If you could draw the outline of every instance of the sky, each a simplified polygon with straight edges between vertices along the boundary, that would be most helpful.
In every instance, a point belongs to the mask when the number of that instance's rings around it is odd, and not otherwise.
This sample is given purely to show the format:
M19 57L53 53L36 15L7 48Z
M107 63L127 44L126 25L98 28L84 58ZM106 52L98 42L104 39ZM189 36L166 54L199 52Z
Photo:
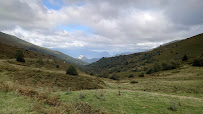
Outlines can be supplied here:
M99 58L104 56L107 57L126 52L132 52L132 53L149 50L165 43L172 41L190 37L199 34L203 32L203 0L0 0L0 31L16 36L31 43L54 50L62 52L76 58L80 55L84 55L88 58Z

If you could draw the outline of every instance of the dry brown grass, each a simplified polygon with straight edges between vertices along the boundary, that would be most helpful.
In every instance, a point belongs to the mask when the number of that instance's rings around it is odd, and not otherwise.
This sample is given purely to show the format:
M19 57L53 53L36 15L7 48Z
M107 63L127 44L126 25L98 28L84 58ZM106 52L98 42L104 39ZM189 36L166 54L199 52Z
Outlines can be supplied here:
M11 91L16 91L22 96L26 96L26 97L34 100L33 103L32 111L39 113L54 114L68 113L73 114L103 114L107 113L100 110L96 110L94 109L89 105L85 103L62 103L60 100L60 96L58 95L52 94L52 92L43 92L30 87L27 87L23 86L13 83L2 83L1 81L0 86L0 91L8 92Z

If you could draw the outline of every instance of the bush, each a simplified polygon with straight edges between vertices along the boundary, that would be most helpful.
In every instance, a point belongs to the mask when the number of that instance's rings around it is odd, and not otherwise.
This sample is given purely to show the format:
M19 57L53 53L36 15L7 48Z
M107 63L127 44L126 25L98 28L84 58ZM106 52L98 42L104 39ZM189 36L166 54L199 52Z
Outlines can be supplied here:
M59 65L57 63L56 68L59 68Z
M171 68L174 69L178 68L180 66L180 62L178 61L172 60L170 61L171 65Z
M99 77L106 78L108 78L108 73L106 72L101 72L103 73L99 74Z
M157 72L162 70L161 65L160 64L156 62L153 66L153 72Z
M38 59L37 62L38 64L43 65L44 63L42 59Z
M22 51L21 50L17 50L16 55L16 61L23 62L25 62L24 55Z
M134 80L129 83L135 84L133 83L137 83L139 82Z
M194 60L192 64L194 66L203 66L203 58L198 58Z
M138 76L140 77L144 77L144 73L143 72Z
M176 104L175 103L171 103L171 105L168 109L172 111L177 111L178 108Z
M71 65L67 68L66 73L67 74L74 75L78 75L78 73L76 69L73 65Z
M150 69L148 69L146 73L149 74L153 73L153 71L150 67Z
M166 62L167 61L163 61L161 64L162 68L162 70L170 70L172 65L171 64Z
M131 74L127 77L129 78L133 78L134 76L135 75Z
M187 55L184 55L182 59L182 61L187 61L188 59Z
M146 71L146 74L149 74L160 71L165 70L175 69L179 67L180 66L180 62L178 61L172 60L169 62L163 61L160 63L156 62L158 63L156 63L150 68Z
M83 93L80 93L79 96L80 99L83 99L87 96Z
M89 74L92 76L95 74L92 72Z
M114 73L110 78L111 79L115 80L119 80L119 79L118 75Z

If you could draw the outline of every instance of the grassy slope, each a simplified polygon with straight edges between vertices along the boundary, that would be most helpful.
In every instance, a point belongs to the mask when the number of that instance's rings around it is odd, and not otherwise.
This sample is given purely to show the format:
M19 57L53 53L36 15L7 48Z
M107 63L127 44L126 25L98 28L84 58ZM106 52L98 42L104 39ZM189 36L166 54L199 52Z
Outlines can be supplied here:
M0 49L1 47L0 52L0 58L3 59L10 59L15 58L16 51L18 50L22 50L24 54L25 58L45 58L54 59L54 57L52 57L46 54L39 53L34 51L28 50L21 48L11 46L1 43L0 44Z
M51 91L53 92L48 94L59 95L60 97L60 101L64 104L77 104L84 103L88 106L83 110L88 110L91 106L94 110L98 109L108 113L127 113L131 114L136 113L175 113L167 108L173 106L177 109L176 113L190 113L194 114L198 113L202 113L203 99L203 89L202 91L203 83L203 72L202 67L194 67L186 65L178 69L159 72L151 75L146 76L142 78L136 77L129 80L123 80L119 82L107 79L102 80L106 83L105 89L91 90L84 90L70 91L70 89L60 89L64 87L55 87L51 85L49 78L56 75L61 77L66 72L54 69L50 70L46 68L38 69L34 67L30 66L23 66L12 62L12 63L5 61L0 61L0 78L1 82L15 84L15 87L34 88L39 91ZM0 88L0 94L2 95L3 99L0 100L1 104L0 107L1 111L6 112L15 112L24 113L29 112L38 113L32 108L38 108L42 105L48 112L51 110L57 110L62 113L65 109L65 108L61 106L50 106L42 103L40 106L37 102L37 99L32 99L28 97L19 96L17 92L3 92ZM40 87L35 86L34 81L36 77L41 77L40 82L44 82L45 84L40 84ZM82 76L79 78L90 78L89 82L90 81L96 79L86 75ZM18 78L22 75L25 83L20 83L21 79ZM139 81L135 84L129 83L133 80ZM43 81L42 74L46 77L47 81ZM73 75L70 79L73 83L75 77ZM120 91L122 95L118 96L118 91ZM6 100L10 101L10 104L4 102ZM30 80L30 76L32 76L34 80ZM58 84L64 84L62 81ZM4 107L9 106L10 111L9 109ZM80 84L84 85L87 83L82 83ZM40 74L36 73L40 71ZM65 79L63 77L61 81ZM75 109L75 106L71 108ZM73 85L74 87L78 85Z
M49 63L49 67L47 67L46 62L40 67L36 67L37 64L35 59L26 59L26 63L20 63L15 61L11 59L7 60L1 59L0 62L0 113L61 113L59 112L73 113L71 112L78 113L83 112L82 108L88 107L84 111L93 112L95 111L91 107L86 104L62 103L61 104L59 98L58 100L58 95L52 97L52 93L60 91L65 91L87 89L95 89L102 88L106 85L101 80L94 77L86 76L83 72L79 71L79 76L73 76L65 74L65 70L51 67L51 62Z
M179 69L160 72L152 75L147 76L143 78L139 78L137 77L130 80L123 80L119 82L114 81L107 79L104 79L108 87L107 89L99 90L89 90L79 91L73 92L67 95L67 94L62 92L61 98L65 102L86 102L93 107L98 109L102 109L112 113L126 113L130 114L137 113L175 113L167 108L172 107L174 104L177 109L176 113L190 113L194 114L199 113L203 113L202 109L203 103L203 76L203 67L197 67L185 66ZM133 80L139 81L135 84L129 83ZM117 95L119 90L121 91L121 96ZM82 99L81 96L86 96Z
M15 60L8 60L0 61L0 69L1 67L0 74L1 72L0 82L10 81L14 81L21 85L27 86L38 87L56 87L57 89L66 90L70 89L73 90L89 89L93 89L102 88L99 84L102 84L102 81L94 77L89 77L78 74L81 76L73 76L65 74L65 70L61 69L57 69L56 67L51 67L51 65L55 65L50 63L48 68L45 62L44 65L36 67L32 66L34 65L36 61L33 62L33 59L30 61L34 64L31 65L24 63L15 62Z
M63 60L67 61L69 63L77 65L83 65L86 63L80 60L76 59L75 59L71 57L60 52L54 51L51 50L43 47L37 46L25 41L18 38L14 36L13 36L0 32L0 43L5 45L5 44L9 46L6 47L9 48L16 47L25 49L31 51L29 50L34 51L35 51L42 54L46 54L57 58ZM13 52L8 49L6 49L8 53ZM11 55L6 53L5 52L4 50L5 55L4 53L5 57L7 55ZM0 46L4 46L2 45L0 45ZM10 46L12 47L7 47Z
M202 53L203 55L203 34L199 34L199 35L176 42L163 46L161 46L150 51L146 52L137 53L129 55L125 55L108 58L103 58L96 62L92 64L88 65L88 70L91 70L92 72L99 73L103 72L110 73L110 74L114 72L124 72L124 74L130 72L134 73L134 72L137 68L139 71L143 71L145 66L147 68L148 68L153 64L156 62L159 62L164 61L168 62L171 60L175 60L179 61L183 59L181 58L186 54L191 60L196 57L201 56Z
M185 97L173 96L164 96L161 94L156 94L145 92L134 91L126 90L121 90L121 96L118 96L118 90L114 90L109 89L105 90L101 90L83 91L74 92L69 95L65 95L65 93L61 96L64 102L76 102L80 101L81 102L85 102L89 103L92 107L102 109L107 111L111 113L120 114L125 113L129 114L140 113L144 113L148 114L153 113L174 113L174 112L168 109L171 105L172 106L174 102L177 109L176 113L185 113L189 112L194 114L198 113L202 113L202 104L203 106L202 100ZM78 99L81 93L86 95L86 97L82 99ZM100 96L103 91L103 95L101 98Z

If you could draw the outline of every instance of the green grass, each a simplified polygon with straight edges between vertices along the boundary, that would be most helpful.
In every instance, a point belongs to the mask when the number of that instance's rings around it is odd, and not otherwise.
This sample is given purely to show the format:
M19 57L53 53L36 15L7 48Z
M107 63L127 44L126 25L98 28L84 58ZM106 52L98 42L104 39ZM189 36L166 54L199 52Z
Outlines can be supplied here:
M150 75L145 75L145 77L135 77L125 80L116 81L104 78L105 79L97 79L79 71L80 76L74 76L66 75L65 72L59 69L48 69L45 67L37 68L31 65L26 64L25 66L11 61L10 62L0 61L0 82L8 85L11 89L7 92L2 92L0 87L0 113L39 113L44 112L51 113L62 112L68 109L68 112L80 112L84 109L96 113L98 110L112 114L127 114L142 113L146 114L157 113L180 113L182 114L187 113L196 114L203 113L203 76L203 68L186 65L177 69L158 72ZM59 102L62 104L57 106L49 105L43 101L38 100L29 96L33 92L32 89L40 93L46 92L48 96L59 95ZM81 90L82 87L88 87L84 89L91 89L97 84L106 89ZM23 94L18 94L19 90L22 90L29 93L29 95ZM138 81L138 83L131 84L131 81ZM174 111L170 110L171 107L178 110ZM49 101L54 102L53 100L49 98ZM121 95L119 97L119 90ZM12 89L13 86L16 89ZM15 90L17 92L11 92Z
M96 109L102 109L108 112L113 113L154 113L193 113L191 114L203 113L202 107L203 105L203 67L194 67L186 65L178 69L159 72L154 74L143 77L138 77L132 78L128 80L115 81L108 79L104 79L108 89L100 90L95 90L75 91L69 94L63 92L61 96L63 102L85 102L89 104ZM168 108L173 107L177 108L177 111L172 111ZM139 81L135 84L129 83L133 80ZM121 91L121 96L117 95L119 90ZM81 94L85 96L84 98L80 98Z
M27 114L32 112L32 106L33 104L31 99L27 99L27 98L23 96L19 96L16 92L1 92L0 90L0 113L3 114Z
M108 112L117 114L118 113L125 113L129 114L140 113L175 113L167 108L171 107L171 103L175 103L177 108L177 113L188 113L188 112L196 114L197 113L202 113L202 110L203 102L198 99L187 98L187 97L183 98L176 96L164 96L161 94L156 94L147 92L143 92L127 90L121 90L121 96L118 96L118 90L116 89L106 89L102 90L92 90L76 91L69 94L63 93L62 92L61 98L63 102L85 102L89 104L93 107L97 109L102 109L108 111ZM85 95L85 98L80 98L81 93ZM103 96L100 98L97 97L103 93ZM180 104L181 106L178 105Z
M192 96L196 97L203 98L203 68L201 67L194 67L187 65L185 65L185 66L178 69L165 71L159 72L151 75L147 75L144 77L138 77L132 78L128 80L121 80L119 84L118 82L106 79L106 83L109 88L113 88L116 89L120 87L123 89L133 90L142 91L155 92L171 94L180 95ZM133 80L138 81L138 83L134 84L129 83Z
M44 67L42 68L38 68L30 66L26 66L20 65L23 63L17 64L14 62L11 63L6 61L2 61L4 62L0 62L0 70L1 68L0 75L0 82L5 81L14 81L21 85L35 87L35 88L46 87L57 88L57 90L66 90L70 89L73 90L92 89L96 89L100 88L101 89L104 83L99 79L98 79L95 77L86 76L82 74L80 76L80 71L78 76L69 75L65 74L65 71L55 68L56 69L48 69Z

